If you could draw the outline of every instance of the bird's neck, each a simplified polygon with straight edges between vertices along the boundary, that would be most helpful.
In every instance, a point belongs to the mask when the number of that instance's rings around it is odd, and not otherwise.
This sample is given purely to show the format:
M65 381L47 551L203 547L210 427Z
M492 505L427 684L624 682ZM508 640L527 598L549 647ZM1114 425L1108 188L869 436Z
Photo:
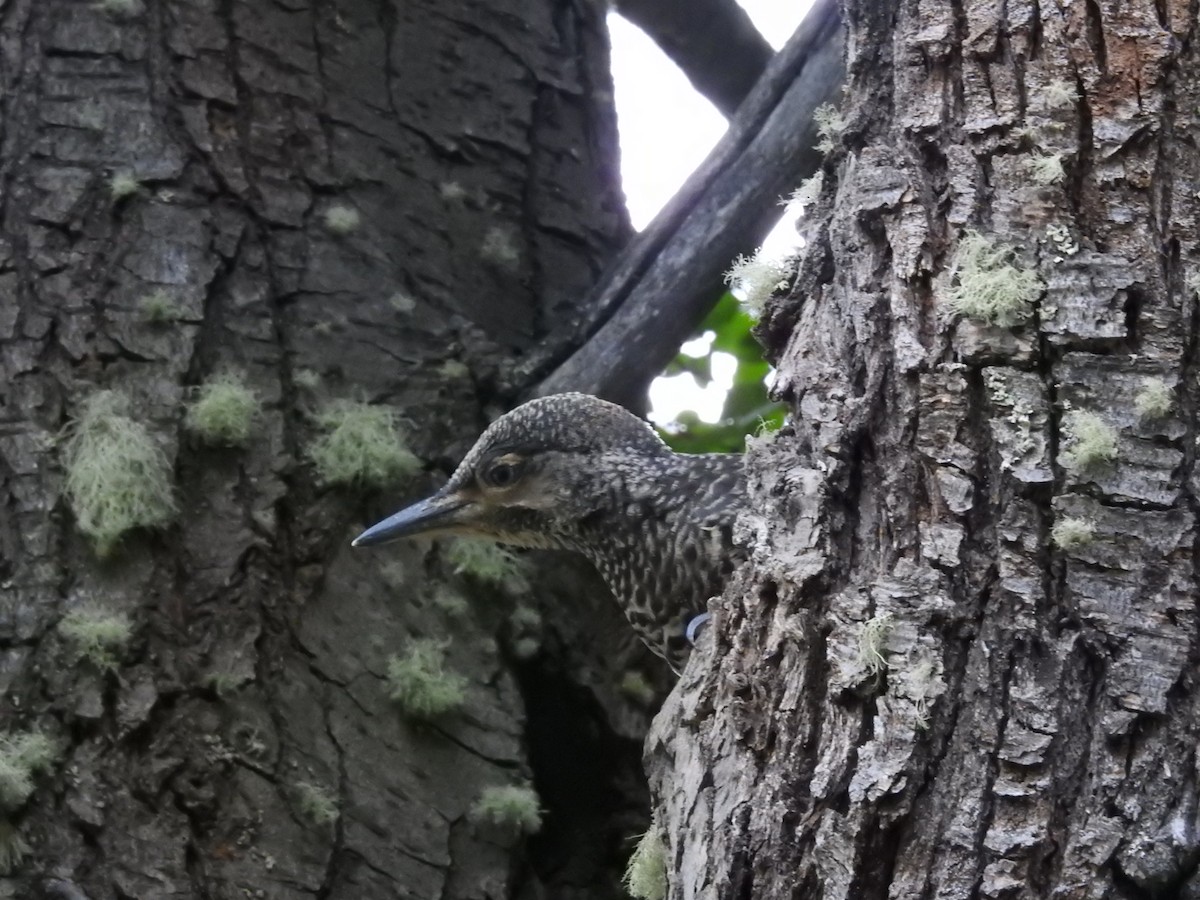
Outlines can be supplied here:
M601 573L629 620L645 641L668 659L676 657L686 622L705 610L708 598L719 592L736 556L732 543L732 522L742 504L741 462L734 456L679 456L672 454L631 464L598 466L599 476L586 489L595 502L591 513L561 523L561 546L583 553Z

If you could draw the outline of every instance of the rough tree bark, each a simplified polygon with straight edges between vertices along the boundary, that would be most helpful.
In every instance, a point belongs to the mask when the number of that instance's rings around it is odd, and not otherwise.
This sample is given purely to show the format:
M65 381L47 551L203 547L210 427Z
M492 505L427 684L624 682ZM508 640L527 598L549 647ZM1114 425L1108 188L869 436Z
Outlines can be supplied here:
M513 361L537 347L554 349L576 332L586 289L628 234L616 173L615 133L602 4L548 2L270 2L266 0L10 0L0 4L0 184L0 715L3 741L37 730L59 751L26 803L19 783L4 781L0 861L23 841L30 850L0 883L0 896L71 898L346 898L616 895L614 869L646 800L637 757L646 711L615 689L628 657L612 649L625 624L605 593L557 564L549 573L541 654L519 665L502 639L515 598L467 583L429 544L352 556L347 541L359 526L434 487L492 414L528 388ZM102 562L79 534L64 497L59 432L98 389L121 389L172 461L177 517L167 530L131 534ZM323 404L339 397L385 403L400 412L425 472L400 489L368 494L316 486L306 454ZM386 660L411 637L453 635L449 661L469 679L466 711L422 730L402 721L385 696ZM181 422L190 387L227 367L242 371L265 402L246 450L213 450L185 437ZM476 829L466 814L482 787L519 781L533 774L547 814L544 834L527 845ZM88 603L128 617L134 634L113 672L79 661L56 624ZM454 620L431 600L437 584L475 596L472 612ZM333 824L304 816L303 783L328 794L340 813Z
M656 722L646 752L676 898L1192 897L1200 890L1197 785L1200 691L1196 676L1196 346L1200 164L1195 139L1200 102L1194 3L1100 0L1071 3L846 0L848 101L794 289L768 307L760 329L795 420L780 434L754 442L748 456L755 506L741 524L753 559L717 608L716 625ZM1013 251L1009 273L1035 271L1042 285L1024 322L1004 328L953 315L946 302L972 287L968 262L954 254L971 230ZM1081 413L1095 414L1115 438L1115 458L1080 464Z

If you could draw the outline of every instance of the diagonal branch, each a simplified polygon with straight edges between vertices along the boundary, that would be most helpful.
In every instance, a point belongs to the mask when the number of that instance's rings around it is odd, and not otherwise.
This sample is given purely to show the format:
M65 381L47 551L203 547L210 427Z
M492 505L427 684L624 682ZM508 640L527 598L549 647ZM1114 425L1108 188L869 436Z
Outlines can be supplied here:
M678 349L723 292L722 273L738 253L753 251L778 218L777 200L818 169L821 161L811 114L817 106L832 99L843 78L843 30L835 0L819 0L786 46L776 55L714 150L652 224L628 245L595 287L586 307L595 311L573 353L532 391L536 396L570 390L590 392L635 409L644 406L647 386L677 353Z
M772 47L758 31L745 11L733 0L617 0L616 9L623 16L646 32L673 62L683 71L697 91L711 101L726 118L730 118L761 76L774 54Z

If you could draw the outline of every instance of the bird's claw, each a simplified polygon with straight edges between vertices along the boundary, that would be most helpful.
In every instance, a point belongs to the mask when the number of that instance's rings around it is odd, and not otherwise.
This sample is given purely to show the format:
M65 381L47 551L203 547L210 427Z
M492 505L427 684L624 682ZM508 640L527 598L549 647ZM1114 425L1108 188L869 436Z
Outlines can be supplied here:
M707 611L692 618L688 623L685 630L685 634L689 643L694 646L700 631L711 620L711 614Z

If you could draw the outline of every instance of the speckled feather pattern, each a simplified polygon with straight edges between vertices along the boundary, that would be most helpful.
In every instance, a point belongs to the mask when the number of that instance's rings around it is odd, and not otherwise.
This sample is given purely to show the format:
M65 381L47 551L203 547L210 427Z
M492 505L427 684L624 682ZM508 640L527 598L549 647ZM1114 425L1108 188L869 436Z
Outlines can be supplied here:
M518 546L567 548L580 552L592 562L609 585L635 631L651 649L679 669L690 650L683 631L692 617L706 611L708 598L721 593L726 579L743 557L732 541L733 521L746 501L742 456L733 454L682 455L671 451L648 424L622 408L583 394L564 394L530 401L497 420L485 431L442 491L482 493L477 481L482 467L503 454L515 454L530 461L524 484L510 495L483 496L469 530Z

